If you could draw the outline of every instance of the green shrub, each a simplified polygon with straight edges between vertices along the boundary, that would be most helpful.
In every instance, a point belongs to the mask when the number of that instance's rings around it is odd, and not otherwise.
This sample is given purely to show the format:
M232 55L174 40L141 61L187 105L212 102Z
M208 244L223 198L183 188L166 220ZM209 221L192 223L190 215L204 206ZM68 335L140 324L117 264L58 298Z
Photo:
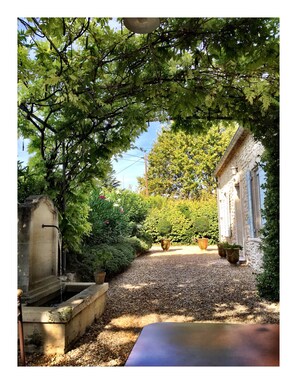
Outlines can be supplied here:
M208 237L209 223L209 221L207 217L205 216L195 217L192 223L193 228L195 235L197 235L200 237Z
M170 220L172 224L171 239L172 243L188 244L191 242L192 232L190 220L181 213L176 207L172 207L169 211L168 213L168 217Z
M166 206L166 203L167 199L159 195L155 195L157 196L150 196L145 198L147 203L149 207L149 211L155 208L161 209L162 207Z
M144 241L146 240L141 238L134 236L136 237L127 238L126 240L132 247L136 255L143 253L147 251L151 248L152 244L152 242L150 241Z
M107 276L113 276L123 271L130 266L135 257L135 252L132 246L127 242L117 243L113 245L108 245L108 247L112 253L112 258L107 261L106 268Z
M263 270L257 276L257 287L259 295L263 298L274 301L279 301L280 295L280 265L279 261L280 251L279 246L280 242L279 231L279 163L279 139L278 135L274 135L273 140L269 140L269 148L266 148L262 158L263 163L263 167L266 173L266 178L265 187L266 191L264 203L264 210L265 224L261 231L261 237L262 241L261 248L263 252Z
M172 226L170 237L172 243L191 244L192 240L195 235L195 231L193 225L193 220L203 216L207 218L209 226L207 231L203 232L209 239L209 244L216 244L219 236L218 224L217 203L215 196L210 195L202 200L182 200L167 199L159 196L157 200L158 202L158 206L151 209L143 225L144 230L151 235L154 242L159 242L161 239L157 223L163 218L169 221Z
M159 233L162 237L167 236L169 235L172 229L172 225L171 224L168 220L164 218L160 218L158 222L157 227Z
M227 242L218 242L217 245L222 247L225 248L230 244Z
M231 244L227 243L224 243L224 249L238 249L242 250L244 248L240 245L235 243Z
M92 226L92 232L85 239L80 251L73 252L68 256L67 265L67 269L72 272L77 272L81 281L93 281L93 273L96 267L104 267L108 277L114 276L127 268L131 263L137 254L147 251L152 245L152 237L144 232L142 223L147 214L148 204L141 196L129 191L114 191L102 192L97 189L93 191L90 200L90 207L89 220Z
M159 209L155 208L152 208L150 211L143 224L143 231L149 235L152 239L153 242L157 242L158 241L159 233L157 228L157 224L160 217L160 214Z
M129 236L131 230L127 216L124 215L121 207L115 206L112 201L108 201L105 195L99 195L97 191L95 191L92 196L91 203L91 209L89 219L92 225L92 231L88 238L86 238L86 242L90 244L98 244L105 243L112 244L118 241L119 237L125 236Z
M119 191L121 190L115 190L106 192L106 197L112 202L121 209L127 219L128 222L138 224L143 222L148 214L149 206L148 202L146 201L144 197L131 191L125 190Z
M128 240L122 239L122 243L116 243L112 245L108 244L92 245L84 245L80 253L72 254L67 261L67 269L72 272L76 272L80 281L93 281L93 273L98 266L99 265L103 265L107 275L107 277L111 277L123 271L131 264L135 257L135 250Z

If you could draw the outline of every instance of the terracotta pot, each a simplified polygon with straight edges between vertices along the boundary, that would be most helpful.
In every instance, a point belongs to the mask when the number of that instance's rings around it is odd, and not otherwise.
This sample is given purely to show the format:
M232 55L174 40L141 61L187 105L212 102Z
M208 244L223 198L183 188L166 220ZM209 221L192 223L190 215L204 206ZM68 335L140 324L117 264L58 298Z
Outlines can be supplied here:
M106 272L102 271L96 271L98 272L94 272L94 277L96 284L103 284L105 280Z
M226 257L229 263L230 262L232 264L237 264L237 263L239 260L239 248L227 248L226 251Z
M208 246L208 238L199 238L198 241L198 245L201 250L206 250Z
M161 242L161 246L163 250L164 251L165 251L169 250L171 243L172 242L168 239L162 239Z
M220 257L225 258L226 258L226 251L225 249L222 245L218 244L217 245L218 249L218 253Z

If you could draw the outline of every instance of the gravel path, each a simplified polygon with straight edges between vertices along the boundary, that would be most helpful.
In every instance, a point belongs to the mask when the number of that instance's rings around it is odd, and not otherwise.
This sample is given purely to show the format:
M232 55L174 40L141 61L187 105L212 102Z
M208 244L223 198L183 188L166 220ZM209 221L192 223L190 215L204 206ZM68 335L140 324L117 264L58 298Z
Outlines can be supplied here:
M238 323L279 323L279 304L273 303L260 299L257 295L255 281L255 274L250 266L236 266L229 264L227 260L219 257L215 246L211 246L205 251L200 251L197 246L175 246L165 253L159 246L153 246L149 253L135 259L129 269L109 282L109 286L106 309L102 317L88 329L86 333L68 353L49 357L37 355L27 356L27 365L32 366L123 366L143 326L155 322L215 322Z

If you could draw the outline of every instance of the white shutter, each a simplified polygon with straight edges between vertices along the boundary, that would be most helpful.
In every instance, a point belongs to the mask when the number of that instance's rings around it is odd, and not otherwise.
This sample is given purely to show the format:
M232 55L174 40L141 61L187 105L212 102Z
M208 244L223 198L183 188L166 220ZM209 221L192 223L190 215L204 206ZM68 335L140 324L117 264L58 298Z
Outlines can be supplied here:
M219 200L220 205L220 209L219 214L220 212L220 223L221 235L225 237L229 237L231 236L230 223L230 214L229 201L229 197L227 193L222 191L220 191L220 202Z

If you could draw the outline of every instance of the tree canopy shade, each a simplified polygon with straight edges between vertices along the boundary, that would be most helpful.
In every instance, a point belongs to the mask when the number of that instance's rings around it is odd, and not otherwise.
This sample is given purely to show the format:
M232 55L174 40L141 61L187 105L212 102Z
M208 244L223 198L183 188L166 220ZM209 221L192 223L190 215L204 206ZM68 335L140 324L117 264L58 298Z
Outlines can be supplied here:
M258 122L260 113L262 121L271 120L271 111L278 108L278 49L277 32L278 20L255 18L174 18L164 19L160 28L154 33L146 35L136 35L125 29L117 31L111 29L106 18L83 19L77 18L20 19L19 40L19 128L24 137L30 137L32 151L39 151L44 168L44 174L49 189L57 188L57 170L62 168L64 172L63 185L59 181L61 192L67 191L73 180L83 182L104 172L101 160L108 160L115 153L128 149L131 143L146 127L146 121L161 118L164 110L175 122L177 126L194 132L205 127L205 123L220 119L230 119L243 122L244 126L252 126L254 121ZM262 138L270 135L266 125L259 134Z
M268 163L278 155L279 105L279 20L274 18L171 18L161 19L161 26L152 33L145 35L133 34L124 27L119 30L111 29L108 18L20 18L19 22L18 39L18 90L19 132L26 138L30 138L32 152L37 152L34 168L44 179L44 192L52 195L61 214L65 219L66 201L80 184L91 182L94 177L101 177L107 172L112 155L128 149L135 138L146 129L146 122L157 119L161 121L169 117L175 122L175 127L191 132L199 132L218 120L234 120L251 130L256 138L262 141L267 150ZM267 185L274 195L274 202L278 197L276 177L267 178ZM272 168L266 170L278 175L278 164ZM279 220L274 215L270 220Z

